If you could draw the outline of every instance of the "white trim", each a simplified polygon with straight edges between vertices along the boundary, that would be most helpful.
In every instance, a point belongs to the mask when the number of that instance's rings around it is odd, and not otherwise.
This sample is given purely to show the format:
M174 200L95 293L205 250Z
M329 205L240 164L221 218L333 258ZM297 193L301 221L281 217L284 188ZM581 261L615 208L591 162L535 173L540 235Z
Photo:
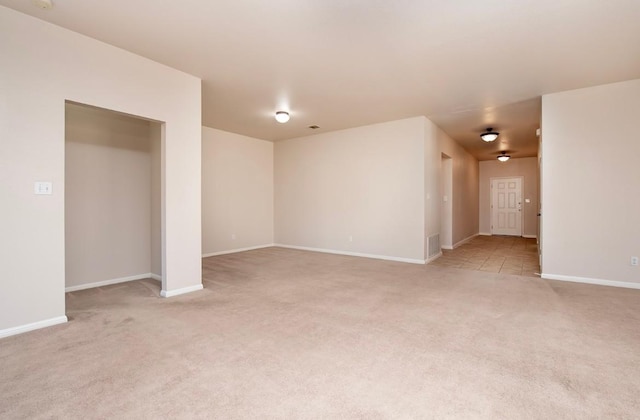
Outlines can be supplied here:
M455 248L452 246L447 245L443 245L442 244L441 249L449 250L453 250Z
M153 274L151 273L145 273L141 274L113 279L90 283L67 287L65 288L65 292L70 292L92 288L104 286L126 282L143 279L152 278Z
M393 261L417 264L425 264L425 260L417 259L379 255L335 250L289 245L279 244L273 244L277 247L293 249L317 252L351 256L369 258Z
M524 238L537 239L537 235L524 235L523 233L522 237Z
M162 276L157 274L151 273L150 272L149 278L150 278L157 281L162 281Z
M23 325L0 330L0 338L2 338L27 332L39 329L56 325L68 322L67 316L60 316L58 317L52 318L41 321L36 322Z
M480 232L479 231L478 235L483 236L492 236L492 233Z
M480 234L474 234L472 235L459 241L453 245L452 249L454 249L470 241L479 235Z
M272 243L269 244L260 245L248 247L229 250L221 251L210 253L202 254L202 258L205 258L214 256L223 255L242 252L259 249L276 246Z
M564 275L542 273L541 277L544 279L564 281L571 282L591 284L616 287L636 289L640 289L640 283L629 282L608 280Z
M179 289L172 290L168 291L162 289L160 293L161 297L168 298L188 293L204 289L202 284L197 284L199 285L190 286Z
M443 255L442 252L439 252L439 253L425 260L424 264L429 264L431 262L435 260Z

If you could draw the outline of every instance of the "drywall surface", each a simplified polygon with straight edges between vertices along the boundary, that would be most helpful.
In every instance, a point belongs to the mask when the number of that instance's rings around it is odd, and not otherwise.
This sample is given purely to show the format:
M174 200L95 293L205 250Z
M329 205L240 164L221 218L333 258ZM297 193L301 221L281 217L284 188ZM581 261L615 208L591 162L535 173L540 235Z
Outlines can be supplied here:
M211 128L202 127L202 251L204 255L265 245L273 244L274 203L273 199L274 187L273 164L273 143Z
M65 117L65 141L65 253L66 287L76 286L138 275L150 272L151 233L151 183L150 122L98 109L75 105L67 103Z
M439 140L439 136L444 135L441 129L429 120L425 118L423 119L424 129L424 194L423 198L424 202L424 260L429 259L428 238L433 235L440 234L441 219L442 215L440 202L441 188L441 184Z
M437 159L439 165L441 161L441 154L443 153L452 159L452 190L453 194L452 201L452 241L454 246L459 243L479 233L479 162L456 142L437 127L436 133L440 149Z
M425 164L424 143L424 116L310 136L275 143L275 233L276 243L288 245L424 261L424 168Z
M162 132L163 128L161 124L153 121L150 124L150 145L151 167L151 194L150 199L151 213L150 244L151 248L150 263L151 268L150 273L158 277L162 278L162 173Z
M491 232L491 193L490 182L491 178L508 177L514 177L523 176L522 204L523 236L533 237L537 236L538 190L538 161L536 157L512 159L506 162L501 162L497 160L479 162L480 186L479 184L480 204L480 232L490 234ZM529 203L525 202L528 198Z
M640 197L638 193L640 144L640 79L547 95L542 97L542 265L543 275L564 276L571 278L597 279L633 283L640 283L640 267L629 264L631 256L640 256Z
M65 316L64 168L65 100L91 105L164 122L163 155L163 189L164 271L164 290L186 290L201 286L201 187L201 88L199 79L106 44L0 6L0 88L2 92L0 99L0 174L2 193L0 224L0 263L2 279L0 286L0 330L58 320ZM53 186L53 195L34 195L35 181L51 181Z

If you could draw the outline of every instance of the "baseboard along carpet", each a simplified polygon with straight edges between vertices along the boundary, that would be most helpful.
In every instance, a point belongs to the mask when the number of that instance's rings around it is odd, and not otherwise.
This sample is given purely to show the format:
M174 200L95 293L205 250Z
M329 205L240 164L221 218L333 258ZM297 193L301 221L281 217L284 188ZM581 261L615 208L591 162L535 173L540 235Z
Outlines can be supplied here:
M158 281L142 280L67 293L68 323L0 340L0 418L85 418L352 419L467 418L480 419L637 418L640 408L640 291L438 266L410 264L279 248L268 248L203 259L204 290L167 299L161 299Z

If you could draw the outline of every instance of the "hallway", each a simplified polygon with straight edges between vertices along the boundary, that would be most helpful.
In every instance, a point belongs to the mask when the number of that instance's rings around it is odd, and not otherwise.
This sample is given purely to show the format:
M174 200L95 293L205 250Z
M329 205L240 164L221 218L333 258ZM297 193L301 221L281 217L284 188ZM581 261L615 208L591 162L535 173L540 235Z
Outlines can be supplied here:
M540 270L538 258L536 239L507 236L476 236L475 238L453 250L443 250L443 256L433 261L430 265L481 271L537 277Z

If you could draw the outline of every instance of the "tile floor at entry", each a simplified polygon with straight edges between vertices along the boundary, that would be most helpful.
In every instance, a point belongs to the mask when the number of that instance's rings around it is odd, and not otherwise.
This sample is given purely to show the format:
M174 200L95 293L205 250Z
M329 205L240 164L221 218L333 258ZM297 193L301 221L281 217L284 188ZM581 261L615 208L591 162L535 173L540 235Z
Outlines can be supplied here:
M433 265L474 270L528 276L537 276L540 271L536 239L508 236L478 236L453 250L443 250L443 255L429 264Z

